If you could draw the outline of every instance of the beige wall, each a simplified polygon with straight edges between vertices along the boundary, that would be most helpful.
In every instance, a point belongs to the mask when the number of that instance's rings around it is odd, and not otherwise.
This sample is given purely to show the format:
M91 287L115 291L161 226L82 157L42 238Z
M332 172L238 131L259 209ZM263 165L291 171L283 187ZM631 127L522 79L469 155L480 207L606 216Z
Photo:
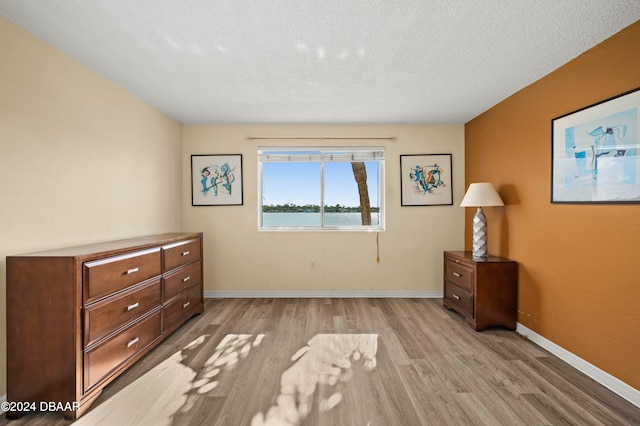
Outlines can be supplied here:
M464 191L464 125L185 125L183 136L183 211L185 230L203 231L205 235L205 292L244 292L264 294L270 292L308 293L319 292L411 292L442 294L442 250L463 248L463 231L464 209L458 207ZM347 141L349 146L386 146L386 230L379 233L380 264L376 262L376 233L362 232L258 232L257 179L257 146L310 145L334 146L337 141L246 141L247 137L397 137L397 141ZM400 154L426 154L431 153L452 153L454 206L400 207L399 158ZM243 154L244 206L192 207L191 202L190 158L192 154Z
M640 352L640 279L636 268L640 251L640 209L638 205L563 205L550 203L551 151L551 123L552 119L640 86L640 23L636 23L489 110L466 124L466 178L468 183L489 180L497 186L506 204L506 208L489 211L489 248L493 253L516 259L520 265L518 321L535 332L640 391L640 368L638 363ZM467 247L470 246L471 211L467 217Z
M0 396L6 393L5 281L6 255L133 236L180 230L182 225L181 194L181 124L169 118L102 77L0 16L0 313Z

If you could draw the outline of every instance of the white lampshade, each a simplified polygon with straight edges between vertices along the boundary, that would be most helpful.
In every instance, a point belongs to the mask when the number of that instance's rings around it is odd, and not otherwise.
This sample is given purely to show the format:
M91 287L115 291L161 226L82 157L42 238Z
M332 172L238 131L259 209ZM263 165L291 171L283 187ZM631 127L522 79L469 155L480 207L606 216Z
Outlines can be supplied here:
M490 182L483 182L481 183L474 183L470 184L468 189L460 205L460 206L465 207L501 206L505 206L499 195Z

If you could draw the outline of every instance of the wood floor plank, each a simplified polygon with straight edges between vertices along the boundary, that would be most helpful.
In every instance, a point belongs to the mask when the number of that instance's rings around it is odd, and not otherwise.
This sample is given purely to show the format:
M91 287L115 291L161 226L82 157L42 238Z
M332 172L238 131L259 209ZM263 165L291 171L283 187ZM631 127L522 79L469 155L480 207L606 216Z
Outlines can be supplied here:
M599 385L592 379L581 373L576 369L567 365L555 356L546 356L537 358L540 362L573 385L576 390L576 394L580 396L580 405L584 407L589 407L592 412L606 424L610 419L612 415L622 421L635 422L640 425L640 420L637 409L630 403L624 404L620 404L619 397L609 390ZM602 413L610 413L605 415Z
M345 315L348 325L348 329L352 332L356 332L362 328L361 320L357 313L358 312L356 306L356 299L347 298L349 299L342 299L344 304L345 310Z
M550 425L583 425L584 423L573 417L565 410L554 403L548 395L542 394L524 394L523 398L536 409L536 411L543 415Z
M424 354L418 346L415 340L406 328L401 320L393 309L390 301L386 299L378 299L378 305L387 322L396 335L399 341L410 359L420 359L424 358Z
M447 415L442 409L442 405L437 398L433 389L417 370L414 364L409 365L402 365L398 366L399 375L404 385L407 389L412 402L420 419L420 424L438 425L445 425L454 424L452 418Z
M625 425L625 421L619 416L618 412L636 412L636 415L631 417L640 425L640 409L630 408L631 404L616 397L617 401L616 408L612 410L601 405L597 400L590 397L580 388L552 369L548 368L544 363L545 357L538 359L524 361L528 375L540 390L540 394L552 395L554 401L562 401L561 407L556 407L555 411L569 412L569 417L581 420L581 424L615 424L619 421ZM568 372L574 368L563 363L563 371ZM605 388L593 382L591 386ZM549 407L550 403L544 406Z
M388 352L385 341L380 341L378 345L376 370L374 376L379 379L376 387L380 387L381 401L381 406L385 408L388 417L384 423L375 422L374 424L405 425L409 426L413 425L420 424L420 419L415 408L412 403L406 388L402 385L402 381L396 366L394 365Z
M461 316L443 308L441 299L382 299L278 298L274 299L206 299L204 313L188 322L106 388L88 413L73 424L80 425L183 425L192 424L260 426L270 424L307 426L476 425L640 425L640 408L634 406L518 334L501 328L490 328L481 332L473 331ZM15 421L0 420L0 425L69 425L58 413L30 413Z

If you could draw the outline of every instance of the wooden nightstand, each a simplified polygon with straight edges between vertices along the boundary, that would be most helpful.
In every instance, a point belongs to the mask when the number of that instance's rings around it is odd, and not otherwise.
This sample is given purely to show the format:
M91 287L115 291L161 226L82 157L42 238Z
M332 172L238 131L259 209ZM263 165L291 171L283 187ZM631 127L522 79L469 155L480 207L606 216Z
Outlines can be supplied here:
M445 251L444 256L444 291L443 306L448 309L452 309L464 316L471 327L478 331L490 326L503 326L511 330L515 330L517 317L517 262L504 258L493 256L481 259L473 257L470 251Z

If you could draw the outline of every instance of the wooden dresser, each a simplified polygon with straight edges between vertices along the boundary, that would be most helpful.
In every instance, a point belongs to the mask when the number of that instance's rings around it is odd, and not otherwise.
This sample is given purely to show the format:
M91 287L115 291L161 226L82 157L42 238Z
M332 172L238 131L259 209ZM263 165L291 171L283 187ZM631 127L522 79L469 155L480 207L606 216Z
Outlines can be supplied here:
M7 402L20 403L27 410L40 409L42 403L55 403L67 419L74 419L83 414L100 394L104 387L191 317L204 311L203 286L202 233L169 233L163 234L7 257ZM8 411L7 418L18 418L23 411Z
M444 252L444 291L443 306L448 309L452 309L464 316L469 325L478 331L490 326L503 326L511 330L515 330L517 317L517 263L511 260L494 256L480 259L473 257L471 252L461 251Z

